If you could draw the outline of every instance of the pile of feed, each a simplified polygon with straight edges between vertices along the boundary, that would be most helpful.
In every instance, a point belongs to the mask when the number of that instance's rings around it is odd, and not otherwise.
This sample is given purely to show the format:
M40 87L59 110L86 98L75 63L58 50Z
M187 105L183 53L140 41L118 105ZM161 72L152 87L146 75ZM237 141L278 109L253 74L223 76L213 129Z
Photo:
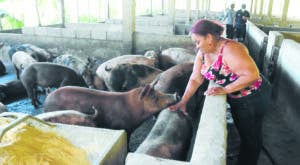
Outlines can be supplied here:
M91 163L87 160L87 156L85 151L76 147L67 140L56 133L54 129L52 130L42 130L29 125L25 123L23 123L5 133L0 142L0 165L15 165L19 164L26 165L36 165L40 164L49 165L90 165ZM10 122L7 118L0 117L0 127L1 127Z

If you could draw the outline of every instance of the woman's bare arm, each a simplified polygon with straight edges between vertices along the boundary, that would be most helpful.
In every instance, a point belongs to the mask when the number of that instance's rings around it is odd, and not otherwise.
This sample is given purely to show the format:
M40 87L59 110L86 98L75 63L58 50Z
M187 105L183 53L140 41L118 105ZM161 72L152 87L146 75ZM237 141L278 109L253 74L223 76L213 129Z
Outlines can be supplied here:
M228 65L232 72L236 74L240 78L224 87L227 93L231 93L245 88L252 84L255 81L259 79L259 71L255 63L251 57L250 56L246 47L240 43L235 42L231 42L224 48L223 57L223 62Z
M203 61L203 57L202 52L198 51L194 64L193 71L191 75L183 96L180 102L174 105L169 107L171 111L172 110L176 110L181 108L181 110L185 112L186 111L186 107L185 107L190 98L192 97L198 88L203 82L204 78L201 74L201 69Z

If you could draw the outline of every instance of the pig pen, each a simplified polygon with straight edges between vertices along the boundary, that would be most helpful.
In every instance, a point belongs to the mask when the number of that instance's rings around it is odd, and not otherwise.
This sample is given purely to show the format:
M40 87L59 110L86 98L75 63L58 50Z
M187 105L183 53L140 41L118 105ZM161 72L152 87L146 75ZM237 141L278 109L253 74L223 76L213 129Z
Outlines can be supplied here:
M227 157L227 164L231 165L235 163L237 159L239 147L239 139L238 134L235 127L234 127L232 118L230 112L230 107L227 107L227 116L226 116L228 132ZM20 95L19 97L15 99L5 100L4 102L9 112L18 112L32 115L34 116L44 112L42 106L36 109L33 106L25 93L24 95ZM145 121L133 132L129 138L129 144L128 144L130 152L135 152L139 145L144 141L151 130L156 121L156 116L153 116ZM186 161L190 161L192 152L193 152L194 142L198 125L199 122L204 101L204 96L201 102L200 102L195 114L196 116L192 122L192 135L190 144L188 152L186 156ZM15 71L11 63L7 62L5 64L8 73L0 77L0 84L4 84L17 79L16 78ZM39 100L43 103L46 96L39 94Z

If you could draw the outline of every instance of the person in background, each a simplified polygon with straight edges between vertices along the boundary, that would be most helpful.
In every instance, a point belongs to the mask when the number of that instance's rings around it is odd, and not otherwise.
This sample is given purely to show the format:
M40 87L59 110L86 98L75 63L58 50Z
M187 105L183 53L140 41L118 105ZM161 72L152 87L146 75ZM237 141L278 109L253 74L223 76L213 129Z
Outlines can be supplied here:
M271 87L269 83L260 73L254 61L250 56L246 47L242 44L233 40L229 40L221 37L223 31L223 27L215 22L203 19L195 23L191 29L191 37L195 44L198 51L194 63L194 67L182 99L176 104L169 107L170 111L180 110L186 114L186 106L188 101L194 94L205 79L213 81L219 85L219 87L212 87L207 89L205 93L207 95L227 95L227 101L230 105L233 118L239 133L241 141L239 158L238 160L240 165L253 165L257 164L260 151L262 147L262 121L265 111L269 108L271 93Z
M224 17L223 21L226 26L226 37L230 39L233 39L234 35L234 30L235 16L235 12L234 10L235 4L231 4L230 7L230 9L226 9L225 14L224 12Z
M242 8L236 12L235 19L235 24L236 36L239 42L244 42L246 33L246 25L247 19L251 18L250 17L250 13L246 10L246 4L242 4Z

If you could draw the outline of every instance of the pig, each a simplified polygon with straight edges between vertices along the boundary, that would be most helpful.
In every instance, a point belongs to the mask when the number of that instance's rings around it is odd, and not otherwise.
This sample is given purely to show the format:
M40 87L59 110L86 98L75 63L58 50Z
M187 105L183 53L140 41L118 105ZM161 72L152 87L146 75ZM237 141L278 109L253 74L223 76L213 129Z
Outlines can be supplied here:
M173 112L167 109L165 109L159 113L157 120L155 124L144 141L140 145L135 152L137 153L141 153L153 156L167 159L182 160L186 160L187 152L188 152L191 139L192 135L192 125L191 121L188 116L184 115L181 111L177 111Z
M39 62L41 63L36 63L31 65L27 68L25 69L20 78L26 90L27 94L35 108L37 108L40 103L37 96L37 87L39 86L44 88L51 87L60 87L69 85L78 86L82 86L87 87L87 86L83 78L79 75L73 70L67 67L60 65L49 63L43 62Z
M104 80L104 82L109 82L110 72L116 65L128 63L131 64L142 64L150 66L155 67L159 64L157 64L157 59L155 59L151 57L146 57L142 55L123 55L111 59L103 63L97 68L96 73L96 74L99 78Z
M162 93L153 89L154 82L152 85L147 85L144 87L135 88L127 92L113 92L103 91L79 87L62 87L49 94L46 98L44 105L44 112L57 111L64 109L72 109L89 115L91 110L96 109L98 110L98 114L95 119L97 127L116 129L124 129L129 134L140 124L150 116L157 113L164 108L176 103L180 100L179 96L175 94L170 94Z
M139 64L132 64L126 63L128 64L120 64L115 66L110 72L109 76L106 80L105 82L106 86L110 91L114 91L123 92L140 86L144 86L149 83L153 81L158 74L162 72L162 71L153 67L147 65Z
M12 81L4 84L0 84L0 101L15 100L21 99L22 97L26 96L26 90L21 81L19 80L14 80Z
M161 70L165 70L173 66L178 64L190 62L194 62L195 56L195 52L182 48L169 48L164 50L163 50L159 56L159 67Z
M53 63L62 65L70 68L77 72L80 76L81 75L83 74L85 69L86 69L86 62L85 62L79 58L75 56L69 54L66 54L59 56L54 59L53 62Z
M35 45L29 44L23 44L23 46L28 47L33 53L32 52L33 56L36 55L36 58L35 59L40 62L44 62L46 61L50 62L54 60L52 59L56 58L50 54L50 53L43 49Z
M104 90L108 90L102 77L100 77L96 75L96 71L98 67L103 61L104 60L97 57L88 57L87 60L87 65L86 63L85 68L82 74L83 77L89 87L89 88L93 89Z
M23 70L32 64L37 63L37 61L27 53L22 51L19 51L15 52L12 56L12 62L15 68L16 72L17 79L21 78L20 77L20 74L22 71Z
M82 113L78 111L72 110L64 110L60 111L55 111L43 113L35 116L35 117L44 121L56 123L68 124L75 125L87 126L92 127L96 127L94 120L97 115L97 110L95 110L95 113L91 115L89 115Z
M54 56L53 56L49 53L43 49L31 44L23 44L19 45L16 45L12 46L8 53L11 60L13 54L18 51L22 51L27 53L33 57L36 61L40 62L44 62L49 61L49 62L53 60Z
M179 64L168 69L160 74L156 77L157 81L158 81L154 87L154 88L163 92L176 92L181 96L182 96L185 90L185 88L189 80L189 78L193 70L193 63L182 63L184 64Z
M6 72L6 68L2 61L0 59L0 76L4 75Z
M185 63L179 64L168 69L157 76L154 81L158 81L154 87L155 89L165 93L173 93L175 92L179 94L179 96L183 96L184 92L189 80L190 75L192 74L193 68L193 63L188 62L190 63ZM193 96L189 101L187 105L187 113L192 116L197 116L196 114L201 105L201 101L203 101L204 97L203 93L207 90L208 81L204 81L202 85L201 85Z
M10 58L11 61L12 59L13 54L17 52L18 51L20 51L27 52L31 50L28 50L28 48L22 45L15 45L11 46L8 52L8 54Z

